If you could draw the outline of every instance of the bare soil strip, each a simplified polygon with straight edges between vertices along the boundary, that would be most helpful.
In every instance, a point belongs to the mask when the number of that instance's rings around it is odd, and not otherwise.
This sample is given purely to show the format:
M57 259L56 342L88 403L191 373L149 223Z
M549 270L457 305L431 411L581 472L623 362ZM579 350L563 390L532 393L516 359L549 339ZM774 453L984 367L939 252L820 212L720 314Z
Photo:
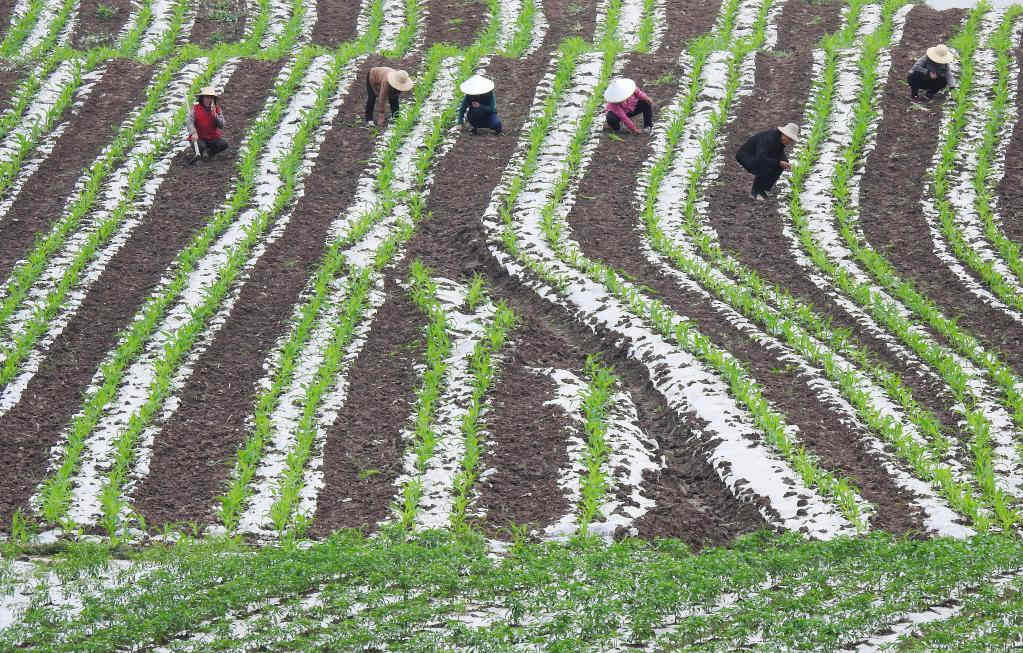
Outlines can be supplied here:
M189 237L219 205L229 189L237 141L260 110L281 63L243 60L225 89L225 97L230 98L230 128L228 136L234 146L210 164L185 167L183 161L172 169L163 183L154 208L94 284L75 317L54 342L47 357L23 395L21 402L0 420L0 440L15 450L21 442L38 442L32 449L22 448L20 456L5 457L4 466L11 465L20 473L9 473L0 506L0 523L8 519L12 511L23 505L32 488L43 476L49 449L69 421L104 355L116 344L117 333L124 327ZM93 97L111 97L100 88ZM119 65L113 64L109 76Z
M246 23L250 18L247 11L248 3L244 0L200 0L195 10L196 14L190 37L191 42L207 47L222 42L234 42L244 38Z
M1018 212L1023 205L1023 122L1019 121L1023 113L1023 47L1017 47L1015 51L1016 62L1019 73L1017 81L1016 108L1016 119L1004 160L1005 172L998 189L1000 205L1003 207L1004 219L1001 226L1006 236L1017 243L1023 242L1023 220L1018 219Z
M313 30L311 39L312 43L323 45L330 48L337 48L341 43L357 38L356 25L361 6L366 1L347 0L342 2L337 0L317 0L316 4L317 20Z
M948 408L946 389L935 378L918 376L883 343L858 327L839 306L814 284L791 258L787 239L782 231L783 223L775 204L776 200L760 203L749 200L751 177L734 159L734 153L754 131L801 119L803 97L809 92L812 49L821 36L838 28L838 6L830 6L823 15L819 6L809 15L806 0L789 0L781 17L782 24L793 26L779 30L779 48L773 53L759 53L757 59L756 90L742 101L727 131L724 162L716 182L707 193L709 220L718 234L723 248L766 279L816 307L817 311L829 317L834 327L851 329L862 344L882 362L898 374L912 390L916 399L939 417L945 427L952 431L959 431L959 417ZM903 62L907 60L906 43L916 44L907 34L893 53L893 66L887 89L897 88L900 101L904 103ZM796 52L786 49L806 39L807 49ZM898 175L908 179L912 177L900 165ZM915 8L907 20L907 32L915 13L921 8ZM926 165L921 164L919 178ZM932 33L925 38L939 38ZM919 212L914 204L910 211Z
M866 162L867 170L862 182L860 221L869 244L888 258L902 277L910 281L949 315L957 318L961 327L977 336L985 346L997 352L1019 373L1023 370L1023 330L1008 316L976 299L955 277L935 254L929 229L921 213L920 202L924 183L930 183L926 172L937 146L941 107L936 104L916 105L908 101L908 89L902 82L909 62L933 42L949 38L958 31L962 15L958 12L937 12L925 6L917 6L909 15L902 44L892 57L896 64L885 93L884 118L878 127L876 149ZM1019 205L1008 199L1003 207L1007 215L1012 215Z
M150 475L138 488L137 508L149 523L189 520L205 521L214 519L209 512L233 466L235 455L245 436L245 417L251 413L257 390L255 384L263 373L262 365L280 332L284 329L300 293L324 250L327 226L348 201L373 146L372 136L362 125L362 110L365 100L362 81L369 66L378 65L382 60L375 58L365 63L324 141L302 196L283 235L268 248L252 271L230 317L206 352L196 361L195 370L181 394L181 404L155 441ZM183 473L189 481L181 483Z
M51 224L58 219L83 170L97 158L112 138L124 117L144 99L147 85L154 69L126 60L117 60L111 62L90 98L72 120L49 157L50 164L39 169L25 185L4 220L4 238L0 239L0 278L8 278L15 263L30 250L37 235L46 232Z
M462 48L469 47L490 19L489 6L482 0L432 0L425 5L427 14L424 27L424 51L435 43L446 42Z
M80 0L77 18L72 36L72 43L74 48L85 50L102 45L113 46L121 29L126 25L136 5L130 0Z
M367 341L351 370L348 397L333 428L327 434L323 465L324 489L318 498L313 533L323 536L339 528L361 528L370 530L390 515L389 504L396 490L395 481L402 472L405 445L401 433L414 409L415 392L419 379L417 371L424 364L426 316L417 308L397 281L400 275L407 275L407 267L402 264L385 284L386 298L377 315Z

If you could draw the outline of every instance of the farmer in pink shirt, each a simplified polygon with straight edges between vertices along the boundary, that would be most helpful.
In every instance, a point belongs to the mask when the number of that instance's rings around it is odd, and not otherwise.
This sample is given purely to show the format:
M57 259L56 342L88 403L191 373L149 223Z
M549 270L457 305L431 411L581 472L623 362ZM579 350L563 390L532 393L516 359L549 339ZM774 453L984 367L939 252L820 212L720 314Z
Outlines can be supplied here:
M639 130L630 118L640 113L643 113L644 129L648 134L652 126L652 115L653 105L651 100L636 84L632 79L624 78L617 78L610 82L604 94L606 102L606 118L608 126L614 131L618 131L622 122L632 133L639 134Z

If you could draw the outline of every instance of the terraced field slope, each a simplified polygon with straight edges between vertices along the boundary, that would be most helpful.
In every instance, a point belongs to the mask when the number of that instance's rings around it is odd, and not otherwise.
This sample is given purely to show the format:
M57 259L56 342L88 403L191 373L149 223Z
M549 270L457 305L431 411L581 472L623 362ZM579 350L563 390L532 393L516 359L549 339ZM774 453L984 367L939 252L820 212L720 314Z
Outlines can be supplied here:
M1018 535L1023 524L1023 181L1022 6L940 11L904 0L140 0L17 0L0 6L0 382L0 642L56 650L265 646L274 649L355 647L525 650L534 645L677 648L937 646L946 641L1007 645L1018 640ZM753 201L734 153L751 133L792 121L802 126L787 172L767 201ZM185 124L190 98L205 85L222 89L230 149L191 166ZM606 129L602 94L614 76L634 77L655 103L653 130L638 135ZM954 50L956 86L929 103L910 103L904 75L926 48L944 40ZM367 70L380 64L407 70L416 83L383 129L365 123ZM494 78L503 131L472 133L458 121L459 84L475 72ZM174 587L201 597L184 609Z

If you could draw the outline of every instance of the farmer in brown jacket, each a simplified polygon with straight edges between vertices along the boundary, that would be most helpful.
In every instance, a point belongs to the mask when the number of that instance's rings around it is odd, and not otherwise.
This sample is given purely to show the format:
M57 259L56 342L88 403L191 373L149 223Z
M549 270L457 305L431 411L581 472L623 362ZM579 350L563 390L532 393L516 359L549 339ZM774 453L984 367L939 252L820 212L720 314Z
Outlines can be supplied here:
M408 91L412 88L413 83L406 71L380 66L371 68L367 75L367 91L368 95L365 110L365 119L368 125L374 124L381 129L386 125L388 115L386 105L390 105L391 114L396 114L399 109L399 94Z

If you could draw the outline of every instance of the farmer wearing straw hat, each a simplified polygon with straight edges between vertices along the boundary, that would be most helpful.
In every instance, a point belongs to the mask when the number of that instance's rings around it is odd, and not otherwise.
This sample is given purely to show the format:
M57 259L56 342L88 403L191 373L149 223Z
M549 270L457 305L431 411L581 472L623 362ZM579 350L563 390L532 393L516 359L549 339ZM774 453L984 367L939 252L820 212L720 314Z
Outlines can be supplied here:
M473 135L477 134L478 128L489 128L499 135L502 131L502 123L497 114L495 87L493 81L476 73L460 84L460 89L465 95L457 112L457 124L461 126L466 117L471 126Z
M954 59L954 53L944 44L940 44L927 49L925 55L916 61L908 75L907 82L911 89L911 100L923 100L917 95L921 88L926 90L926 100L930 100L940 91L945 88L954 86L954 80L949 65Z
M190 108L186 121L189 134L188 140L192 143L194 155L189 163L193 163L199 159L211 159L220 152L227 149L228 145L221 131L226 125L219 96L212 87L204 87L196 94L197 102Z
M784 170L791 170L784 148L798 139L799 127L794 123L789 123L781 127L773 128L758 133L749 138L737 152L736 159L746 170L754 175L750 198L757 200L767 199L767 192L771 190Z
M367 89L368 95L365 110L365 118L367 125L374 124L381 129L387 124L387 109L385 103L389 103L391 114L397 114L399 107L399 94L408 91L412 88L413 83L406 71L383 66L378 66L370 69L367 75Z
M639 89L634 81L628 78L616 78L610 82L604 94L604 98L606 102L606 121L611 130L618 131L622 123L633 133L640 134L639 130L630 118L640 113L643 113L644 129L648 134L652 126L652 116L653 104L651 99L643 91Z

